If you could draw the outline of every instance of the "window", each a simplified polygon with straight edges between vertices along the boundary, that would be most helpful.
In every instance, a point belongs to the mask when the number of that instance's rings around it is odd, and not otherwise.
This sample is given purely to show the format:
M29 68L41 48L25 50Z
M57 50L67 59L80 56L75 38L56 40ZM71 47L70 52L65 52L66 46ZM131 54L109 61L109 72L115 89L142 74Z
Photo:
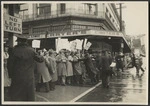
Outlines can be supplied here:
M106 11L108 14L108 9L106 7Z
M91 14L96 15L97 11L97 4L85 3L85 10L87 14Z
M112 18L111 14L110 13L110 18Z
M40 15L50 14L51 12L51 4L39 4L39 7L37 7L39 12L39 16Z
M66 9L66 4L65 3L61 3L60 6L60 14L64 14Z
M22 19L24 19L28 18L28 14L29 16L28 11L28 4L22 4L21 6L20 4L20 9L19 13L22 17Z

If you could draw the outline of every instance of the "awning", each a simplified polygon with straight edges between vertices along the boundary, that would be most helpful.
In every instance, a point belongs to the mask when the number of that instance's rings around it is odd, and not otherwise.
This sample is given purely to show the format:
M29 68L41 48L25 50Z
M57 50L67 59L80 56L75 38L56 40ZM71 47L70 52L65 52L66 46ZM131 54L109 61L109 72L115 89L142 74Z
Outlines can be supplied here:
M69 41L76 39L82 39L86 38L90 40L96 40L103 41L110 44L111 45L115 48L120 48L121 41L120 43L121 39L122 40L124 45L123 52L126 53L131 52L131 50L128 44L128 43L124 37L123 33L121 32L113 31L109 31L93 30L76 30L74 31L55 32L51 32L50 34L50 31L47 35L43 34L36 37L32 37L27 39L42 39L57 38L68 38Z

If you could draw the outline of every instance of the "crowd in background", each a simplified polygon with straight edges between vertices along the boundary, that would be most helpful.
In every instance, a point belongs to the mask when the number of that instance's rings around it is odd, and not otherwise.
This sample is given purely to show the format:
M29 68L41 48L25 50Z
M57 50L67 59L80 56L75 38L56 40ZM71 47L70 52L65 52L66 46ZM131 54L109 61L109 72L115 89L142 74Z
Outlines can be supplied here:
M102 80L102 83L103 87L109 87L109 80L112 75L116 75L114 71L114 70L121 71L119 70L124 71L124 67L128 67L129 66L133 67L135 66L137 70L137 74L138 73L140 68L144 73L144 69L141 68L142 62L140 59L135 59L135 58L134 54L123 55L122 53L118 53L114 55L108 50L99 51L91 53L85 50L71 51L64 49L60 50L59 53L51 49L48 50L44 49L39 50L35 50L29 46L27 44L26 40L18 38L18 45L14 47L11 55L9 57L8 50L8 46L4 44L4 86L6 89L10 87L11 88L10 90L11 100L20 101L18 100L25 101L31 101L35 100L35 88L37 92L38 91L41 91L41 88L44 84L45 92L49 92L51 90L55 90L55 85L58 84L63 86L68 85L84 85L88 79L90 80L90 84L95 84ZM115 66L111 66L112 63L115 63ZM8 62L6 61L9 60Z

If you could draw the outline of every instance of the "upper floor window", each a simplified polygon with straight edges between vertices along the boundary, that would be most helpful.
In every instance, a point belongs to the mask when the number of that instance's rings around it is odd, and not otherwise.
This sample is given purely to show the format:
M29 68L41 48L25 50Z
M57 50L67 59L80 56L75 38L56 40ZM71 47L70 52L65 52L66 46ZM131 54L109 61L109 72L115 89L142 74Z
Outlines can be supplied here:
M66 9L66 4L65 3L61 3L60 6L60 14L64 14Z
M37 6L39 14L39 15L50 14L51 12L51 4L39 4L38 8Z
M22 17L24 20L28 15L28 4L21 4L20 7L19 13Z
M106 12L108 12L108 9L106 7Z
M96 15L97 11L97 4L85 3L85 9L88 14L92 14Z

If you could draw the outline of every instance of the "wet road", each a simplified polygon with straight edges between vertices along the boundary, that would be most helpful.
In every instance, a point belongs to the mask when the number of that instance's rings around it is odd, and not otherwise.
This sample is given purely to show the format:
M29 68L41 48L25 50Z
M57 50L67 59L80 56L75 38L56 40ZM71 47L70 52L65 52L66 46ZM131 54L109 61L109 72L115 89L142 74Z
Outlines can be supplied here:
M124 70L126 71L122 73L120 73L119 77L113 76L111 79L110 83L110 87L108 88L103 88L101 85L97 87L92 91L75 102L107 102L111 103L113 102L130 103L143 104L147 103L148 99L148 93L147 72L144 73L140 72L139 75L136 75L136 73L135 68L132 68L128 70Z
M67 103L73 103L73 102L78 104L79 103L100 103L98 104L105 103L116 103L135 104L143 104L147 103L148 99L148 74L147 69L144 75L141 71L138 76L137 74L136 76L136 72L134 68L130 68L132 69L125 70L125 72L119 74L119 77L113 76L111 79L110 84L110 88L106 89L107 88L102 88L100 83L96 86L92 85L78 86L72 86L68 85L66 86L56 85L56 89L47 93L43 92L36 92L36 100L37 102L48 103L56 103L60 102ZM10 97L8 96L6 95L6 97Z

